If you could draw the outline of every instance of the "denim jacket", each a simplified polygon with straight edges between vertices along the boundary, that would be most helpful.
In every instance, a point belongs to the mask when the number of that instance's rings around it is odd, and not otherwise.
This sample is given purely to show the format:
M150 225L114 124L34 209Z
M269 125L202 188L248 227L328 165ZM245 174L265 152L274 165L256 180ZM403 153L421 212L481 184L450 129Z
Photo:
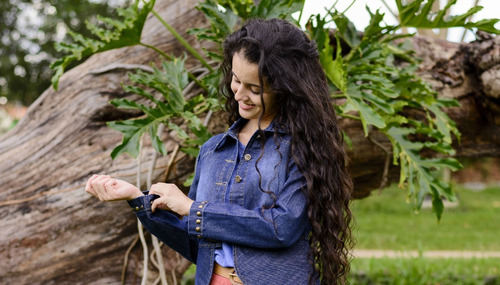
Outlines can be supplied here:
M305 179L290 155L290 137L285 131L280 131L280 135L275 137L273 123L264 132L265 139L256 131L247 144L242 160L236 166L237 144L237 134L247 120L240 119L225 133L213 137L201 147L197 162L194 179L188 196L195 201L191 207L189 215L180 219L169 211L158 210L152 213L150 205L155 198L153 195L147 195L128 201L145 228L163 242L197 265L195 284L205 285L209 284L213 270L215 249L220 248L222 242L232 244L236 273L245 284L307 284L309 274L311 270L308 257L309 248L308 237L310 226L307 216L307 199L304 193ZM230 189L227 188L228 180L232 177L233 171L237 173ZM229 203L223 202L227 191L229 191ZM262 139L264 144L264 150L260 161ZM273 196L262 191L271 191Z

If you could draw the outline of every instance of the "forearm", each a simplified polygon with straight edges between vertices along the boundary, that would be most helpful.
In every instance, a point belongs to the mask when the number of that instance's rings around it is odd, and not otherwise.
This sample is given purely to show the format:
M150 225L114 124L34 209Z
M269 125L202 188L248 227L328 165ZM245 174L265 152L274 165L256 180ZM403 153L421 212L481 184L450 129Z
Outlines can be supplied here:
M196 238L188 236L186 221L181 220L174 214L167 211L157 209L154 213L151 210L151 203L156 197L153 195L144 195L141 191L142 196L128 201L129 204L138 218L147 230L168 246L179 253L191 262L196 263L196 259L198 248L198 242Z
M295 243L305 232L309 228L306 213L303 208L295 210L282 208L265 209L259 208L250 210L234 204L202 202L195 202L192 207L187 222L187 230L190 235L200 238L208 238L228 243L254 247L267 248L278 248L287 247Z

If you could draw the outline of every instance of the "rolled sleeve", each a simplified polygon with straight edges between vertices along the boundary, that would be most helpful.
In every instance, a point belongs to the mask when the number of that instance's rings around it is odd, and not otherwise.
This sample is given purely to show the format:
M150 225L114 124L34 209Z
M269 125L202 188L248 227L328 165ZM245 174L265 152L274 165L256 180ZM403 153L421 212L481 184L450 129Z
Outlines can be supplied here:
M131 200L127 200L127 202L134 212L139 212L144 211L151 210L151 205L154 200L157 198L153 195L149 195L147 191L143 192L146 195L144 195Z
M151 209L152 202L159 196L155 195L150 195L144 192L146 195L127 201L130 206L137 217L147 230L168 246L178 252L187 259L196 264L196 260L198 248L198 242L195 238L191 238L187 230L187 224L185 220L180 218L176 215L168 211L158 209L153 213Z

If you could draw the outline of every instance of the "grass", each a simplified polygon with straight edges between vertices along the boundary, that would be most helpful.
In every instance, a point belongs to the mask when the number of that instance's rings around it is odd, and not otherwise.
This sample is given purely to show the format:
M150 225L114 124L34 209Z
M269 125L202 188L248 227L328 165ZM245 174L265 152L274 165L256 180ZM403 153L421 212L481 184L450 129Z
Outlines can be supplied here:
M457 206L445 208L442 218L439 222L431 209L426 208L422 209L417 213L413 210L413 206L406 203L406 191L394 186L383 190L380 194L376 191L368 198L355 201L352 205L356 223L353 233L357 241L356 249L415 250L423 251L428 250L460 250L483 251L500 251L500 244L499 240L500 232L500 187L490 187L478 193L462 187L456 187L455 191L459 202Z
M351 273L349 277L350 284L354 285L363 284L409 284L413 285L426 284L452 285L459 284L484 284L493 285L500 284L500 259L449 259L441 258L437 259L421 258L380 258L378 259L368 258L366 259L355 259L352 263Z

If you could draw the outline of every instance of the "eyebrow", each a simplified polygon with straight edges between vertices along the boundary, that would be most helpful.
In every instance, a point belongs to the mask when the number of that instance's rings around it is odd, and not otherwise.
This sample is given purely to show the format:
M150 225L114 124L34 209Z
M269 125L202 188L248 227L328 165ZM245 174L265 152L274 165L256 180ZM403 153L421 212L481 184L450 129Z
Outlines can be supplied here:
M247 85L259 88L261 88L261 86L256 84L248 83L244 83ZM238 76L232 71L231 70L231 74L237 78L239 80Z

